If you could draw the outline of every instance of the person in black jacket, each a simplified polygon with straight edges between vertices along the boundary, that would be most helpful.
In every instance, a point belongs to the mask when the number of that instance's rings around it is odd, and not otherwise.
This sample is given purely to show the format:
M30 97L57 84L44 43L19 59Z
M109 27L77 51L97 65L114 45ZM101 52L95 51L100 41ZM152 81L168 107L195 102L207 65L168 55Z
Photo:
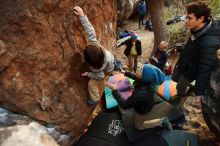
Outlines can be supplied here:
M164 68L167 61L167 57L168 57L166 50L168 46L168 43L166 41L162 41L159 46L159 47L156 51L152 58L151 57L150 62L153 66L154 65L159 68L162 72L164 72Z
M165 117L161 119L155 119L148 121L144 121L146 115L147 117L147 113L150 112L154 105L154 84L162 84L165 79L163 72L162 72L156 67L150 64L144 64L140 69L138 68L137 72L134 74L130 72L125 72L124 75L135 80L134 83L134 88L131 96L126 100L123 99L117 89L117 86L109 83L105 83L106 86L113 90L112 93L114 97L117 101L120 107L124 109L133 108L135 109L135 127L140 130L143 129L148 128L152 128L158 126L163 126L170 130L173 128L172 127L167 117Z
M133 31L130 35L130 38L127 40L118 45L118 47L123 46L121 45L126 45L126 49L125 49L124 53L127 57L128 59L128 63L129 69L132 73L132 71L136 72L137 68L137 63L138 55L139 57L142 53L142 49L141 42L138 38L136 34Z
M204 4L200 2L192 2L187 5L187 13L185 23L187 27L191 30L191 36L187 42L174 69L174 73L172 79L177 82L177 93L179 98L184 97L186 93L188 85L194 80L196 81L195 84L194 91L196 98L197 103L200 103L200 100L205 91L205 90L208 85L210 81L210 76L213 69L217 62L217 57L216 53L220 46L220 22L216 21L210 19L210 13L211 9Z

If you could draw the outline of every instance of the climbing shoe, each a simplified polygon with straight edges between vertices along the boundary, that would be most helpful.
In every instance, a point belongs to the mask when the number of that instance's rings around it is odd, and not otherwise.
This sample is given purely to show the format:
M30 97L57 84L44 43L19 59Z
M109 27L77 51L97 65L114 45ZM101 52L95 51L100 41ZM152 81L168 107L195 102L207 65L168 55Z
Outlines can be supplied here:
M172 130L172 125L169 120L168 117L165 117L161 119L161 126L168 130Z

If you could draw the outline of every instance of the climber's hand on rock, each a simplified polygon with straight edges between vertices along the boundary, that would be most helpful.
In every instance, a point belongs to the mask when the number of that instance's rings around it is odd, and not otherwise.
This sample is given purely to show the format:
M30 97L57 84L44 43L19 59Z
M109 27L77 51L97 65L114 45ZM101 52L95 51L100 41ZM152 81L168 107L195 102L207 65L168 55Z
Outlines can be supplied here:
M79 16L84 16L85 15L81 7L77 6L75 6L74 9L74 13Z

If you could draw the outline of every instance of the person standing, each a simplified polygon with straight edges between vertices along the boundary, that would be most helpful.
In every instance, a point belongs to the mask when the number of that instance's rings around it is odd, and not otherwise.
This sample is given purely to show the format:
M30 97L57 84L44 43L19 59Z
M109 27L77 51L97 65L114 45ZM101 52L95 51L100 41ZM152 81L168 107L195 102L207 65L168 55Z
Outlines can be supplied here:
M123 46L121 45L126 45L126 48L124 52L125 56L127 56L128 60L128 63L129 69L132 73L132 71L136 72L137 68L137 64L138 56L140 56L142 53L142 49L141 42L138 38L136 34L133 31L130 35L130 38L127 40L118 45L118 47Z
M211 9L207 7L204 3L198 2L191 2L186 7L187 11L185 23L187 27L191 30L191 36L188 40L185 46L175 67L172 79L177 82L177 94L179 98L186 96L187 90L188 85L195 79L195 84L194 91L196 98L197 104L200 104L200 100L203 96L206 88L210 81L210 76L214 68L217 63L217 51L220 47L220 25L219 21L215 21L210 18Z
M147 12L147 6L145 2L145 0L141 0L138 5L137 10L138 8L139 20L139 28L141 28L141 24L144 25L144 18Z

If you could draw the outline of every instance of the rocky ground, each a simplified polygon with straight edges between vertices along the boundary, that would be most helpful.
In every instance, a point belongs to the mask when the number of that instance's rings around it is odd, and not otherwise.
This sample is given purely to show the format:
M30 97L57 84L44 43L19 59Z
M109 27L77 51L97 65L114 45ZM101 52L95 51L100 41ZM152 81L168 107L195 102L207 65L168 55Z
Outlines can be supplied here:
M186 130L197 133L199 136L201 140L201 146L220 146L220 142L218 141L219 139L211 132L210 131L207 126L204 120L202 115L201 108L197 106L195 106L195 100L194 96L188 96L186 99L186 100L183 105L185 114L187 121L183 127Z
M195 100L194 96L188 96L185 101L183 105L187 121L183 126L183 129L193 132L195 132L200 135L199 136L201 140L201 145L204 146L220 146L220 142L217 141L218 138L215 137L213 133L209 130L204 120L201 112L201 108L197 106L195 106ZM142 54L143 52L141 59L139 59L139 63L140 63L148 59L153 47L153 43L154 37L153 32L150 32L144 29L144 25L139 30L138 26L138 22L135 20L128 20L124 22L124 26L119 29L125 29L131 31L135 31L140 38L142 42ZM127 66L127 59L125 55L123 53L125 47L123 46L117 49L115 55L122 60L123 66L126 70ZM169 61L172 65L178 57L173 57L175 58L169 59Z

